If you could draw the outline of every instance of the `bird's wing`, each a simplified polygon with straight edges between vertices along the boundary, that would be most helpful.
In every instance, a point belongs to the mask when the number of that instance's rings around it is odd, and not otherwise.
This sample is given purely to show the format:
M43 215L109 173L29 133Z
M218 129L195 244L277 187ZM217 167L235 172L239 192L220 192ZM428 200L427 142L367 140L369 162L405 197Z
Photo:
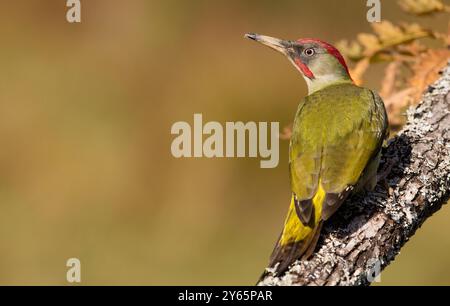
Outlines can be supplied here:
M369 90L354 87L355 92L352 96L352 101L345 100L345 96L333 91L320 96L309 96L298 112L290 147L290 165L291 187L295 197L296 209L298 215L303 224L308 224L313 218L317 209L321 209L320 215L322 220L327 220L339 207L358 182L370 160L375 157L380 149L386 130L386 117L383 104L380 98ZM321 203L316 203L318 199Z

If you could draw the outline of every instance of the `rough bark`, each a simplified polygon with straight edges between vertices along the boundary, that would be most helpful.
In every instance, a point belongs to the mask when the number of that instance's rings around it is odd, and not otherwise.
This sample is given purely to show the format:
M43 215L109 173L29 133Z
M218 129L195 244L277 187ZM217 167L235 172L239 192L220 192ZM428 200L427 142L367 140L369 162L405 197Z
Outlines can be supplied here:
M384 268L393 260L403 246L428 217L438 210L448 201L450 193L450 62L438 81L428 89L419 105L408 110L408 123L396 137L389 141L388 146L384 149L381 169L390 169L387 179L388 188L380 183L373 192L355 196L348 200L324 227L315 254L307 261L297 261L286 274L278 277L269 273L258 285L369 285L376 271Z

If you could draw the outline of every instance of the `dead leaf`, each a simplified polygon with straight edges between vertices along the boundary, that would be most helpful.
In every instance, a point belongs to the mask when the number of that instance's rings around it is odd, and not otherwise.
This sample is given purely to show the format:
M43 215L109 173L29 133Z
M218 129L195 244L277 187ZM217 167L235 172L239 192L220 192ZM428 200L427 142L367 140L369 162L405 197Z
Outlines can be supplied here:
M398 2L400 6L405 12L416 15L424 15L444 11L446 6L439 0L399 0Z
M434 83L439 77L439 73L446 64L450 58L450 50L444 49L429 50L420 54L413 63L409 62L403 62L397 61L392 63L387 67L380 94L384 100L389 117L390 126L395 130L399 128L404 124L405 120L404 112L407 107L418 104L422 96L430 84ZM396 87L395 83L399 76L399 66L402 62L411 68L411 75L408 80L405 88L399 91Z
M407 107L412 104L412 95L416 92L416 88L406 88L384 99L384 101L388 115L389 121L389 125L394 131L404 124L405 120L405 116L403 114Z
M335 44L338 49L343 54L348 58L351 60L355 61L359 60L364 57L363 53L364 49L358 42L354 41L349 42L348 40L341 40Z
M396 88L396 83L397 77L399 73L399 70L401 63L397 61L393 61L395 62L390 63L385 70L385 74L382 83L382 87L380 92L380 96L388 98L386 97L392 96Z
M354 60L359 60L365 57L373 58L377 55L382 52L388 51L400 45L412 42L419 38L430 37L434 37L434 33L424 28L417 24L410 24L404 23L400 25L395 25L387 20L380 23L374 23L372 26L375 34L365 33L361 33L357 35L357 40L349 42L347 41L341 41L337 44L341 52L347 57Z
M364 33L362 33L357 35L357 39L364 51L363 50L363 55L366 56L371 56L380 50L382 46L381 45L379 40L376 35L372 34Z
M450 58L450 50L446 49L439 49L435 50L429 50L419 56L415 64L411 67L413 72L412 76L409 81L409 86L417 89L417 91L413 97L414 101L418 102L422 94L430 84L433 84L439 77L439 73L444 66L446 65Z
M373 29L376 34L382 42L384 41L395 40L404 35L404 31L398 26L396 26L392 23L388 21L383 21L379 23L373 23L372 26Z
M361 85L363 84L363 76L369 67L370 63L370 59L368 58L364 58L364 59L358 62L354 68L350 69L350 74L355 84L360 86Z
M417 41L413 41L412 43L401 45L398 46L398 51L403 54L406 54L412 56L417 56L421 54L423 52L427 50L427 48L422 44Z

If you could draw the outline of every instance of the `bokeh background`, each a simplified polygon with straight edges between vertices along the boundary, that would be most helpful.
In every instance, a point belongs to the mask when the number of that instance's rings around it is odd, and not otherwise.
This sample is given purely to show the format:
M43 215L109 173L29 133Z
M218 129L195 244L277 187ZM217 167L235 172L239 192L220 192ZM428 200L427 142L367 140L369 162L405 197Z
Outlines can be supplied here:
M244 39L242 34L252 31L284 38L317 37L333 42L371 29L366 20L366 1L344 0L285 1L253 0L240 1L108 0L82 0L82 24L68 24L65 19L65 0L1 0L0 8L0 284L66 284L66 259L73 257L81 259L83 284L208 285L253 285L262 271L281 228L290 198L287 162L288 141L280 142L280 167L271 170L261 169L257 159L174 159L170 152L171 141L170 126L177 121L192 122L194 113L203 113L204 121L278 121L283 127L292 121L300 98L306 94L306 86L296 70L281 56ZM421 228L398 257L382 274L382 285L450 285L450 210L446 206ZM393 1L382 1L383 18L393 21L410 20ZM448 21L446 16L422 18L423 24L431 28L445 30ZM367 85L377 90L383 70L383 65L371 67Z

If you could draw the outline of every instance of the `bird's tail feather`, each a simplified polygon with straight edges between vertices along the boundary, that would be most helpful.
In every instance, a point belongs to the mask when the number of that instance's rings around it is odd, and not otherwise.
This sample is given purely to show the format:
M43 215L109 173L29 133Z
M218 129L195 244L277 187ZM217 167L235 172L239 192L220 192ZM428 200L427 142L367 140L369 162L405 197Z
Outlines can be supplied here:
M319 238L323 222L320 217L320 212L314 217L308 225L303 224L296 212L294 200L292 198L288 214L283 231L278 240L270 258L269 268L274 269L275 274L279 276L287 270L289 266L299 259L306 259L310 257L314 251ZM317 208L321 207L322 203L314 203L314 207ZM264 273L261 278L262 280L268 273ZM324 200L318 198L314 200Z

